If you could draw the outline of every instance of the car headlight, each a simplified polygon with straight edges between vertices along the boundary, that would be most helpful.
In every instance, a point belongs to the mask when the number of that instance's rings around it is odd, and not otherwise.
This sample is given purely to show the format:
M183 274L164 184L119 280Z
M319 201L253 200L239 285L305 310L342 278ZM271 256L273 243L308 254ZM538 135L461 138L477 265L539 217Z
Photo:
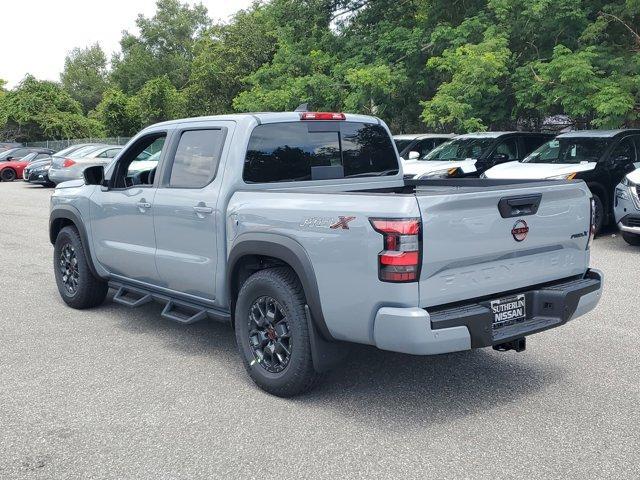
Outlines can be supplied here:
M454 173L458 169L456 168L449 168L445 169L437 170L425 173L418 177L419 179L436 178L447 178Z
M546 178L550 180L555 179L562 179L571 180L575 178L577 174L577 172L571 172L573 173L553 176L548 177Z
M621 184L627 187L635 187L637 184L629 179L626 175L622 180Z

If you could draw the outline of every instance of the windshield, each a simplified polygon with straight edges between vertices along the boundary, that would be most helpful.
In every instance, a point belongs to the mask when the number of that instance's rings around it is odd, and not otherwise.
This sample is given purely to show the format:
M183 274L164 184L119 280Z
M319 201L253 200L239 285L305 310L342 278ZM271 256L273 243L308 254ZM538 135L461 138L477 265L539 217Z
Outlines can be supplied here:
M100 149L100 150L104 149L104 146L99 146L91 145L93 146L89 146L81 148L73 152L69 156L69 158L82 158L91 153L95 151Z
M28 162L34 159L38 154L37 152L32 152L23 157L21 160L22 161Z
M608 139L598 138L572 138L556 138L544 144L521 161L524 163L546 163L569 164L575 164L591 162L597 162L603 154L609 143Z
M455 161L464 160L469 158L473 159L477 159L487 152L493 143L495 139L490 137L480 137L468 138L459 138L443 143L431 151L420 159L426 161Z
M0 160L6 159L8 157L13 155L18 149L19 148L13 148L0 153Z

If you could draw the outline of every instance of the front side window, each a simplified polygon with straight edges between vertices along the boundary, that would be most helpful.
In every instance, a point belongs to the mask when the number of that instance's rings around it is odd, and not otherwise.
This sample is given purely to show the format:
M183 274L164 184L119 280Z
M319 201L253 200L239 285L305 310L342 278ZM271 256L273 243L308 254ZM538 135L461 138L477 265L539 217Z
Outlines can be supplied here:
M582 138L566 137L568 138L556 138L544 144L521 161L524 163L543 163L566 164L576 164L593 162L597 162L602 156L609 144L608 139L598 138L590 138L586 137Z
M181 136L175 154L168 183L170 187L183 188L202 188L211 182L215 175L221 156L226 129L213 129L184 131Z
M635 148L634 143L632 137L627 137L621 141L614 149L611 155L611 157L614 161L618 161L626 163L632 163L636 161L635 156Z
M398 173L398 162L390 136L382 126L358 122L312 122L298 121L259 125L253 130L249 143L245 160L243 179L248 183L284 182L365 176L391 175Z
M499 155L505 155L508 160L515 160L518 158L517 147L517 141L514 137L503 141L497 146L495 153Z

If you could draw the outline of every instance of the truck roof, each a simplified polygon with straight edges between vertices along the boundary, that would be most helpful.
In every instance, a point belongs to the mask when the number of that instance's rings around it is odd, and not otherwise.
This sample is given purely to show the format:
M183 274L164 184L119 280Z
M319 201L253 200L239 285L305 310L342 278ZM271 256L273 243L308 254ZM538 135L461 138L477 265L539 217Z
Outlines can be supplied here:
M556 138L581 138L585 137L594 138L612 138L625 133L631 133L640 134L640 129L615 129L611 130L579 130L560 134Z
M245 113L195 117L178 119L163 122L152 125L146 128L161 126L175 125L188 122L202 122L218 120L241 121L249 119L253 119L260 124L269 123L275 123L295 121L299 121L302 112L254 112L252 113ZM382 123L377 117L365 115L354 114L346 113L344 121L360 122L367 123Z

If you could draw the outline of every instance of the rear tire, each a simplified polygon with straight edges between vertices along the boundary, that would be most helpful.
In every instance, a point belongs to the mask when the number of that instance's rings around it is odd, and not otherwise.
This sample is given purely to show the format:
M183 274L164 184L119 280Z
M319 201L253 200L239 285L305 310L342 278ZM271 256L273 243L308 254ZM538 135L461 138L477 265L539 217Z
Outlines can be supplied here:
M622 232L622 236L625 242L633 246L640 246L640 235L632 234L633 233Z
M592 194L594 200L595 212L595 235L598 235L601 230L604 223L605 213L603 203L600 197L596 194Z
M236 303L235 314L235 329L237 345L245 367L253 381L262 389L271 394L281 397L290 397L306 392L313 388L322 376L314 370L310 342L310 334L305 313L306 301L302 287L295 273L288 267L278 267L261 270L250 276L242 286Z
M11 168L7 168L1 171L0 177L3 181L7 182L11 182L15 180L17 176L16 171Z
M54 272L59 293L66 304L75 309L85 309L94 307L104 303L108 290L108 284L93 274L89 266L81 238L76 228L72 226L66 226L58 234L54 248Z

